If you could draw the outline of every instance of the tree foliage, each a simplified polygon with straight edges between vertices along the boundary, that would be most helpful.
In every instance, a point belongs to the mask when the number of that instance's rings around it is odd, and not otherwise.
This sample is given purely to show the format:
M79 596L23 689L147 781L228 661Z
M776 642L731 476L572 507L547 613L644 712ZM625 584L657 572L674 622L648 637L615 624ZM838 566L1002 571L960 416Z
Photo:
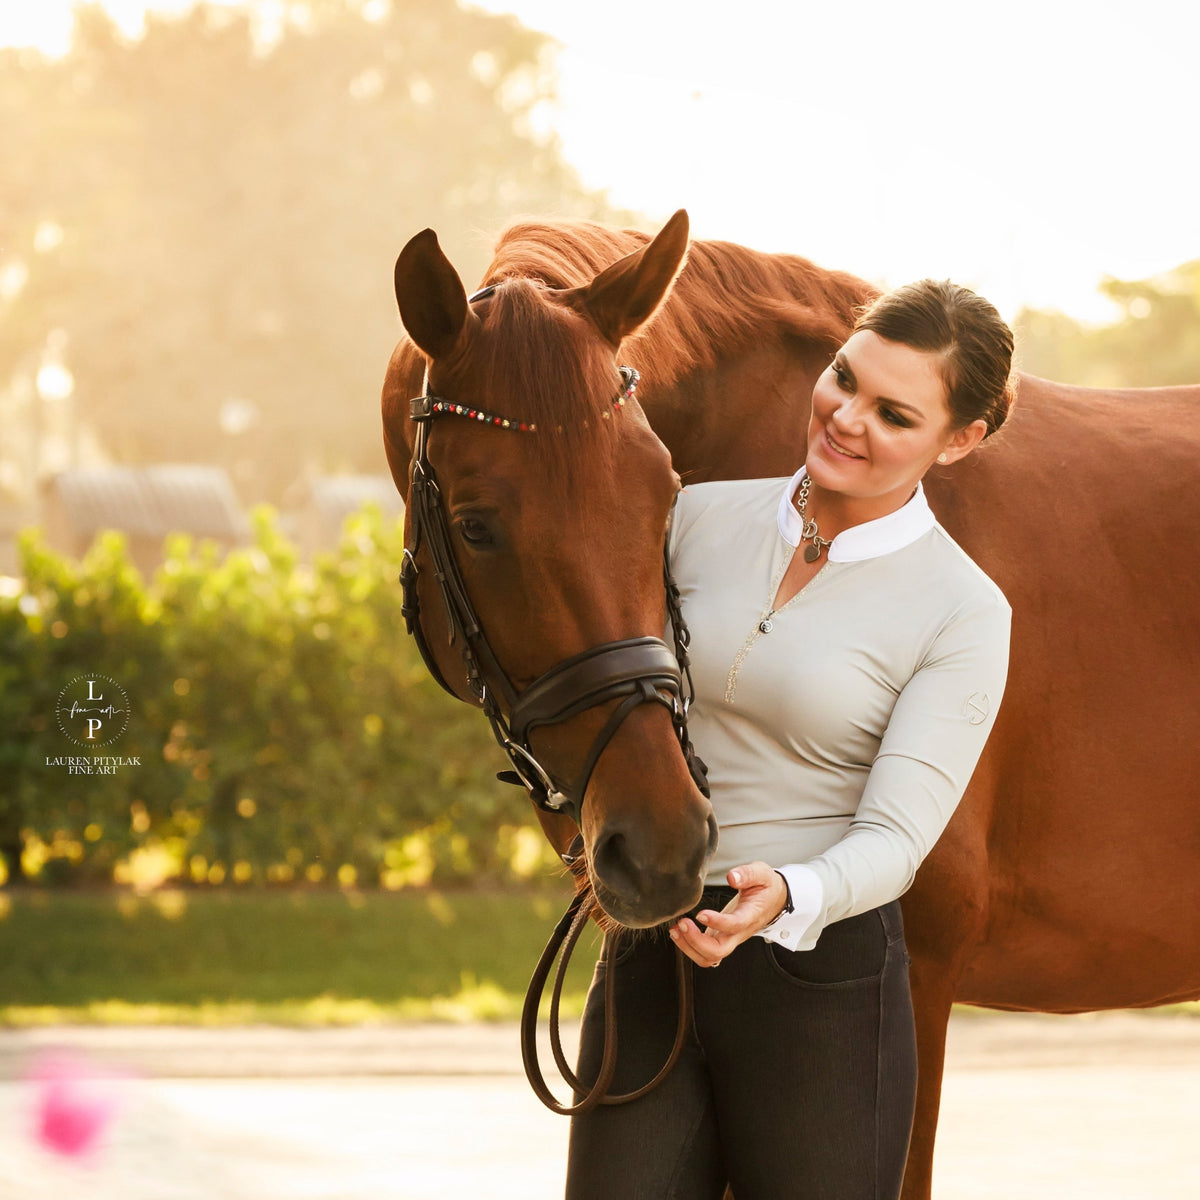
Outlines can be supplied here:
M347 0L278 4L249 0L239 10L199 5L182 17L151 16L144 38L127 41L99 8L81 9L71 52L55 62L16 50L0 54L0 153L6 181L0 205L0 267L27 273L24 287L0 307L0 390L35 373L48 339L56 338L75 380L78 409L119 459L225 461L248 499L274 498L304 465L379 470L378 395L386 361L399 332L390 272L399 247L423 226L432 225L469 278L485 264L490 236L519 211L613 217L602 196L584 190L551 139L534 135L534 110L552 95L547 39L510 18L459 7L454 0ZM221 433L219 417L229 399L257 406L259 422L241 434ZM264 13L282 8L284 21L269 45L259 39Z
M266 509L257 511L254 545L220 558L214 545L174 537L164 565L148 585L128 562L120 536L102 535L81 563L58 557L29 534L23 542L25 586L0 594L0 844L10 876L33 857L43 879L111 880L117 863L136 851L157 848L196 882L333 882L398 886L473 877L519 878L553 859L522 792L494 780L502 759L480 714L443 694L430 678L404 629L394 569L402 554L402 528L369 509L349 521L340 550L304 567ZM101 753L140 761L111 775L73 775L46 759L88 755L65 738L55 717L57 695L74 679L88 673L105 674L125 689L131 713L128 729Z
M1023 309L1015 322L1022 369L1036 375L1066 383L1105 388L1169 386L1200 383L1200 258L1186 263L1162 275L1138 281L1107 279L1101 290L1120 307L1121 317L1110 324L1094 328L1057 312Z

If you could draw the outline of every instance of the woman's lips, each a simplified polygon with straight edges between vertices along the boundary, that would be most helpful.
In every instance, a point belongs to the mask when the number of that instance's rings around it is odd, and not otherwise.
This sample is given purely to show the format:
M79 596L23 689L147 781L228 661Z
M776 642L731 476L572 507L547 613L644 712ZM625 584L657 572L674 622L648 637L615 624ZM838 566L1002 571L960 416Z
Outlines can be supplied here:
M831 451L839 457L847 459L861 459L863 456L855 454L835 442L826 429L824 432L824 440Z

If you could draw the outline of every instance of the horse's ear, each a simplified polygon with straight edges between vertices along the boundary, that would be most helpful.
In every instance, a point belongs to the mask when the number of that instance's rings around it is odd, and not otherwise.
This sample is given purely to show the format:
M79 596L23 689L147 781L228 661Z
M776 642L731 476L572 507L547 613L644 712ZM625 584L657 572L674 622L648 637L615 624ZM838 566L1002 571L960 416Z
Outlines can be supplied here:
M404 327L418 347L434 360L446 357L454 348L470 316L465 290L457 273L443 253L433 229L425 229L406 244L396 262L394 272L395 295Z
M616 345L647 322L667 296L686 258L689 224L686 210L677 211L647 245L621 259L597 275L588 286L574 290L570 303L590 316L606 339Z

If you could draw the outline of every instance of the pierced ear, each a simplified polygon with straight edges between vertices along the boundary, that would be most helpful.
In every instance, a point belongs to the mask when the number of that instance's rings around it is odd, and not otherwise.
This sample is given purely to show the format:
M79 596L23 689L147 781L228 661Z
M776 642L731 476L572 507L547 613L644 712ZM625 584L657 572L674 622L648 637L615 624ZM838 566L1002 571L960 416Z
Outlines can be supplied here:
M961 429L956 429L938 457L938 465L948 465L961 459L974 450L982 441L987 431L987 424L981 419L972 422Z
M670 292L674 282L686 259L689 225L687 213L681 209L674 214L651 242L602 271L585 287L577 289L567 297L569 303L590 317L607 340L616 345L647 323Z
M456 345L471 316L464 288L458 274L443 253L433 229L425 229L406 244L396 262L394 272L395 295L404 327L417 346L433 360L447 357Z

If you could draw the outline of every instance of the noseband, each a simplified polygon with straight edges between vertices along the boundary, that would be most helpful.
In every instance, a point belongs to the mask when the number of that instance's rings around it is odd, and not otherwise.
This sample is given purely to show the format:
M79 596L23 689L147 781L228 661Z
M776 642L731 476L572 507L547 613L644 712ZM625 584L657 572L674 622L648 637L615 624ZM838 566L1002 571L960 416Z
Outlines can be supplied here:
M423 543L427 548L444 607L450 645L458 645L471 695L486 715L495 738L513 768L498 775L501 780L525 786L534 804L547 812L568 814L579 824L588 783L602 753L630 712L644 703L659 703L670 711L675 733L694 781L705 797L709 795L704 766L694 753L687 731L687 712L693 693L688 652L689 635L664 547L664 588L675 648L656 637L643 636L604 643L558 663L519 693L490 645L468 593L452 549L452 536L436 477L428 458L428 436L434 418L450 414L516 433L537 433L536 425L448 401L434 394L426 384L425 394L410 401L410 417L418 424L410 475L409 514L411 545L405 548L400 579L403 589L402 615L429 672L444 690L458 698L440 671L428 645L420 620L417 555ZM573 783L562 784L538 761L529 740L538 727L563 723L585 710L619 700L596 737ZM613 402L618 409L634 396L639 376L635 368L621 366L622 386ZM572 865L582 843L578 837L563 860ZM472 302L492 293L487 287L470 298Z

